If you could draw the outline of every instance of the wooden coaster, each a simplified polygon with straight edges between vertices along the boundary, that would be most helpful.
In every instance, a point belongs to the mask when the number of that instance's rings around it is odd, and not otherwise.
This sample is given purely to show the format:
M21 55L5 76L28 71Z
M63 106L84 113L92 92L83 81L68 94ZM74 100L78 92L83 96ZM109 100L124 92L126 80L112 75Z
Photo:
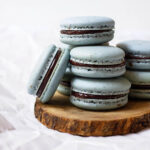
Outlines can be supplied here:
M76 107L72 105L69 101L69 97L65 96L62 95L57 92L56 93L51 101L47 104L42 104L37 98L35 105L35 115L38 120L43 124L49 128L68 133L76 135L87 136L103 136L122 135L124 134L137 132L145 128L150 127L150 101L146 101L141 100L135 101L130 101L129 99L129 103L124 107L120 109L109 111L93 111L83 110Z

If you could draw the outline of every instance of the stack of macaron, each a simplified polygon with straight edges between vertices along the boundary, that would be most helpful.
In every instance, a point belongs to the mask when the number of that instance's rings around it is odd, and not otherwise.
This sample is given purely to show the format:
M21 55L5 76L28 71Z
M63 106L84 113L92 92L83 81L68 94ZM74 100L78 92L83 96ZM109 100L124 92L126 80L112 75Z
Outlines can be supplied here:
M150 41L138 40L129 40L131 41L126 41L118 43L117 46L123 49L125 52L127 71L125 75L125 77L132 83L131 88L129 96L134 99L150 99Z
M60 27L60 41L68 45L68 48L59 48L53 45L49 46L48 49L43 52L33 72L29 81L28 88L28 92L33 95L35 95L44 103L50 101L56 90L65 95L70 96L70 102L74 105L78 107L83 109L94 110L107 110L119 108L127 104L128 100L128 95L131 84L128 80L121 76L126 72L125 65L125 53L121 48L110 46L108 42L113 39L114 35L114 27L115 23L112 19L107 17L90 16L88 17L76 17L68 18L62 21Z

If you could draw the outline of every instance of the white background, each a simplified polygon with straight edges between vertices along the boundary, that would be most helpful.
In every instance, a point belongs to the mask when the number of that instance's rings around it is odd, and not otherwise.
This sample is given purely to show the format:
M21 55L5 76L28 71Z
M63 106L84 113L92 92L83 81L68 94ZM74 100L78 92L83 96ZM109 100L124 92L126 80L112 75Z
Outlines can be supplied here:
M130 35L124 38L127 39L131 39L130 34L138 36L141 40L146 38L140 34L147 34L150 29L150 12L149 8L150 4L149 0L0 0L0 25L5 26L18 26L30 32L39 30L43 33L47 33L47 35L41 35L37 38L43 38L47 39L41 44L47 45L50 42L54 42L58 39L58 35L59 24L60 20L69 16L80 16L89 15L108 16L113 18L116 22L116 35L115 40L119 38L121 34L127 33ZM39 35L41 33L35 33Z
M27 80L28 80L30 72L37 58L44 48L51 43L59 44L59 24L60 20L69 16L79 16L92 15L112 17L116 22L115 37L112 43L113 45L120 41L130 39L143 39L150 40L150 0L69 0L0 0L0 115L0 131L4 131L0 135L0 150L39 150L46 149L61 150L65 149L80 150L96 150L100 149L107 150L128 150L132 149L141 150L150 150L150 130L148 129L136 134L131 134L124 136L102 137L86 137L73 136L68 134L62 133L48 129L39 123L35 118L33 112L35 98L27 94L26 89ZM8 123L1 118L2 115L10 123L8 128L15 128L15 130L7 130Z

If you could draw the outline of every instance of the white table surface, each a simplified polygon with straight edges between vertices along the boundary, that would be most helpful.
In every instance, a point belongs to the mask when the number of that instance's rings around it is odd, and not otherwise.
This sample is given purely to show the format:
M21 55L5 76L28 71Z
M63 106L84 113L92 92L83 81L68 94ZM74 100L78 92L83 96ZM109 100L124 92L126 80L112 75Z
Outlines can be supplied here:
M44 48L52 41L56 41L57 44L59 39L55 38L53 40L50 31L42 30L38 30L32 33L15 26L11 26L5 27L1 26L0 29L0 132L0 150L44 150L48 149L55 150L64 150L68 149L75 150L117 150L150 150L150 129L147 129L135 134L130 134L123 136L99 137L85 137L75 136L68 134L48 129L37 121L34 116L34 108L35 98L27 94L26 90L26 86L29 75L39 55ZM142 37L144 39L150 39L150 35L146 33L141 33L122 32L122 35L116 34L116 39L112 42L113 44L124 39L138 39Z

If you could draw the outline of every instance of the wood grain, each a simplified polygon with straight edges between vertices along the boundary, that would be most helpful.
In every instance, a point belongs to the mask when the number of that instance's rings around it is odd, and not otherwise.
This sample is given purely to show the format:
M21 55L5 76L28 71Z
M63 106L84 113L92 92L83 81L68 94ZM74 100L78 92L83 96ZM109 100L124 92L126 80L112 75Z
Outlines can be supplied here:
M49 128L60 131L60 132L64 132L76 135L87 136L103 136L122 135L130 133L134 133L139 131L148 127L150 127L150 101L146 101L140 100L137 101L133 100L129 100L129 103L124 107L120 109L109 111L93 111L83 110L76 107L72 105L69 101L69 97L65 96L62 95L56 92L56 93L52 99L48 104L42 104L37 98L35 105L35 115L38 120L43 124Z

